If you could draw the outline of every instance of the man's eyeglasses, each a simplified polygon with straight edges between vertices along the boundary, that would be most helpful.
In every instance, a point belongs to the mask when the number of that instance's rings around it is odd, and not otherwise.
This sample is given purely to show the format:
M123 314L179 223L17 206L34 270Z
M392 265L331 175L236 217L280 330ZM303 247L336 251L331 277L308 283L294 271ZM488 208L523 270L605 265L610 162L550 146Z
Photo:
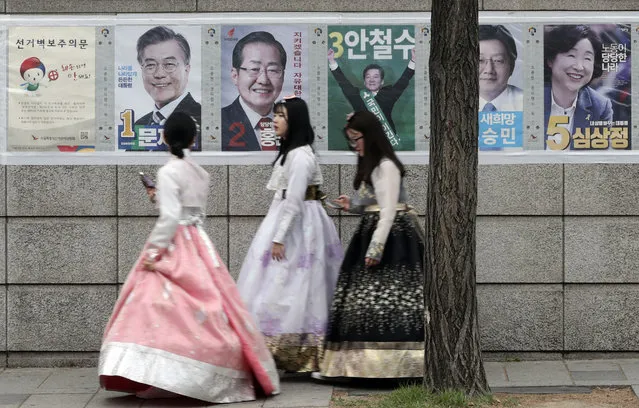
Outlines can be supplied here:
M352 138L348 138L348 143L351 147L355 148L357 144L358 141L364 137L362 136L358 136L360 137Z
M239 69L245 71L250 78L254 79L260 76L265 71L267 78L272 79L281 79L284 71L282 68L276 67L268 67L265 69L262 67L239 67Z
M479 61L479 66L483 68L484 67L489 63L487 62L491 62L493 66L497 67L501 67L505 65L506 62L504 58L487 58L489 59L480 58Z
M176 62L167 62L159 64L155 62L149 62L142 65L144 72L148 74L154 74L161 65L163 71L167 73L171 73L175 71L180 64Z

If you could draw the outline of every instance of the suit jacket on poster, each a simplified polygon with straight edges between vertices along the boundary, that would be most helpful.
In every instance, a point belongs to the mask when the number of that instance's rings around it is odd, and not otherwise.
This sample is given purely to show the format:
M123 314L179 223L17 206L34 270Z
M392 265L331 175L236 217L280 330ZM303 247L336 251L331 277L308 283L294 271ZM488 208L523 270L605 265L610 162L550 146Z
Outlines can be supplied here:
M222 151L259 151L261 150L257 136L245 112L240 103L238 96L231 104L223 108L221 113L222 117Z
M197 121L198 125L201 125L201 104L195 101L191 94L187 93L183 100L176 106L174 112L178 112L178 111L186 113L193 117ZM143 116L139 119L135 121L135 125L152 125L153 123L152 114L153 116L153 110L147 114Z
M588 86L584 86L579 92L573 120L573 126L570 133L574 133L575 128L590 128L590 121L612 121L613 117L612 103L609 99ZM552 103L551 90L551 86L547 85L544 89L544 130L547 130L548 123L550 115Z
M395 133L396 128L392 118L392 110L395 104L403 92L408 86L411 79L414 75L415 71L407 67L404 71L402 75L395 84L382 87L375 96L376 100L383 112L383 113ZM360 89L352 85L338 66L336 69L331 71L335 79L338 83L341 89L355 111L363 111L367 110L366 106L360 95Z

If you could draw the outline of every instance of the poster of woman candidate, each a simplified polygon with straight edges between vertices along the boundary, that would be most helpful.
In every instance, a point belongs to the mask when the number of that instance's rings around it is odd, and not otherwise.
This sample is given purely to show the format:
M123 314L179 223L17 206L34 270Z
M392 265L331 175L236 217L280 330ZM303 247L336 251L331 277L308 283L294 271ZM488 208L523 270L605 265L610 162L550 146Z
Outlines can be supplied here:
M523 150L523 108L524 90L522 67L522 60L523 52L521 40L521 34L522 26L518 24L506 24L502 25L480 25L479 30L479 141L478 145L480 150Z
M328 27L328 44L327 57L330 73L328 77L328 146L329 150L344 150L348 148L342 132L348 113L361 110L368 110L375 114L382 124L388 138L396 151L415 151L414 122L415 118L414 99L414 90L415 58L419 58L414 51L415 40L414 25L388 25L382 26L360 25L337 25Z
M10 27L8 49L8 124L7 147L9 151L94 151L95 141L95 27Z
M260 151L277 150L279 145L272 124L272 110L274 102L288 96L295 95L309 101L307 27L291 25L273 26L259 26L238 25L238 26L222 26L221 63L222 108L221 112L222 130L222 151Z
M544 30L544 114L545 146L546 150L622 150L631 149L631 96L630 25L620 24L590 24L588 25L545 25Z
M201 127L201 27L196 25L188 26L159 26L119 26L116 30L115 61L115 112L118 149L128 151L152 151L168 149L162 137L164 123L171 113L178 111L188 113ZM193 150L201 150L201 133L198 132Z

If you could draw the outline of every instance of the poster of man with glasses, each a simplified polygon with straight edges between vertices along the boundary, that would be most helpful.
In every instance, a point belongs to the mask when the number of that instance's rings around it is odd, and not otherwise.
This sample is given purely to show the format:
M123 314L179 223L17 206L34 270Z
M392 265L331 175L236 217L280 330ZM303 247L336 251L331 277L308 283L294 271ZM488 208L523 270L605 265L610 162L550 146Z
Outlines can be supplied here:
M222 26L221 62L222 76L222 151L260 151L277 150L279 144L272 126L272 110L274 102L283 97L293 95L308 99L308 67L306 26Z
M116 30L116 89L115 93L118 148L122 150L168 150L162 139L163 125L169 115L176 111L188 113L201 127L201 106L200 102L201 86L200 26L158 26L154 27L122 26ZM201 136L199 132L192 150L201 150Z
M523 100L522 49L521 36L522 26L515 24L505 25L480 25L479 30L479 46L480 50L478 75L479 81L479 150L523 150Z

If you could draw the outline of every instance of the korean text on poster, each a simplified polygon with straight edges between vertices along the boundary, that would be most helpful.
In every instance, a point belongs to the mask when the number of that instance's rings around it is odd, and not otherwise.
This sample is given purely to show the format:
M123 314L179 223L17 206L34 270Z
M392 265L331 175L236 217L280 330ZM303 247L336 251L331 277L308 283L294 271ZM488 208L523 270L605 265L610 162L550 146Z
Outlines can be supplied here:
M479 150L510 150L514 148L521 149L523 145L523 77L521 68L522 62L521 25L508 24L504 25L480 25L479 33Z
M291 25L271 26L222 26L221 62L222 78L222 108L221 112L222 128L222 151L273 151L278 149L279 143L273 128L273 114L272 109L275 102L287 96L298 96L309 102L307 27Z
M192 150L201 150L201 64L201 26L121 26L116 29L115 66L116 70L115 91L116 122L118 149L128 151L145 151L168 150L163 138L163 128L167 118L174 112L183 112L189 114L198 125L198 132Z
M385 133L395 150L415 150L414 125L415 116L414 101L414 83L412 79L415 73L415 47L414 27L407 25L377 26L328 26L329 47L327 51L328 68L330 71L328 83L328 101L329 138L328 145L330 150L345 150L347 145L341 132L348 112L367 110L374 113L384 128Z
M631 106L630 102L631 90L630 25L620 24L592 24L588 25L546 25L544 35L544 122L546 150L625 150L631 148L630 128L631 124Z
M93 27L10 27L8 45L8 134L7 147L9 151L93 151L95 147L95 35Z

